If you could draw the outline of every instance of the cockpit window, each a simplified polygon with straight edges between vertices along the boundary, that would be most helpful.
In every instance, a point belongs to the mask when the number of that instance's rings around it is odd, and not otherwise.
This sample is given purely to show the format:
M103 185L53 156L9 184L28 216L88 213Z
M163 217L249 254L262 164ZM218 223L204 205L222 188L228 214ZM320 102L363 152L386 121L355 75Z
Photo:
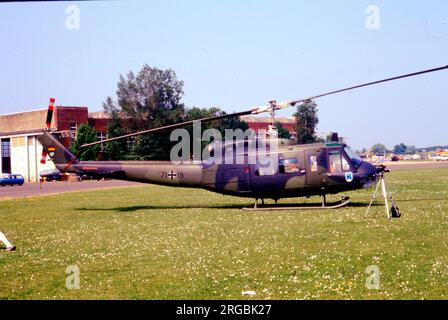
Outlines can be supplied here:
M359 155L352 151L349 147L345 147L344 150L349 158L353 166L357 169L361 164L363 160L362 159Z
M342 158L342 170L345 171L350 171L350 166L345 157L343 155Z
M349 162L347 160L343 154L338 150L333 150L329 152L329 162L330 166L329 169L331 173L337 173L349 171L351 170Z

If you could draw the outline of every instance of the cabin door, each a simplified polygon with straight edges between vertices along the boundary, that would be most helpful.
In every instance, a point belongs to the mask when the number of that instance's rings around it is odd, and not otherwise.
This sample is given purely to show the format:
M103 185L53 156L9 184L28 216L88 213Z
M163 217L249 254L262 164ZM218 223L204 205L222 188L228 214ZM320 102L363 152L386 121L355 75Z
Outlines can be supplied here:
M307 187L322 187L325 182L325 177L324 173L326 173L326 166L325 168L322 158L326 156L322 152L318 153L319 152L311 150L305 152L306 172L306 181Z

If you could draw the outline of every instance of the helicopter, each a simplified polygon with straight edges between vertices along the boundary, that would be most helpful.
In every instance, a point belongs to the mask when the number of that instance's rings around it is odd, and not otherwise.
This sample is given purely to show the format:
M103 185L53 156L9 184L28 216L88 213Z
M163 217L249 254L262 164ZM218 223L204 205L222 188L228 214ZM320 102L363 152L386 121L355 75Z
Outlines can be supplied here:
M264 199L273 199L276 205L281 198L322 196L322 205L299 206L305 209L332 209L344 206L349 203L348 197L343 196L339 202L327 203L326 195L333 194L370 187L387 171L384 166L376 166L363 160L335 135L330 143L320 143L297 145L275 137L275 129L271 132L269 138L257 136L243 140L220 143L212 143L208 146L210 153L210 159L177 163L170 161L81 161L64 146L50 129L55 101L52 97L47 112L46 127L38 139L43 147L41 163L45 163L47 154L60 171L98 178L108 178L175 187L200 188L221 194L255 199L254 207L246 209L257 210L263 208L258 206L259 198L264 205ZM233 117L266 113L270 113L274 125L275 113L279 110L326 96L373 85L448 69L448 65L443 67L435 68L340 89L301 99L282 102L271 101L266 105L239 112L183 122L142 131L86 144L80 148L88 148L96 145L156 132L166 131L191 125ZM261 149L265 150L263 156L271 160L268 166L257 157L252 156ZM230 150L231 155L224 162L214 161L217 157ZM234 161L238 156L242 161ZM291 210L297 207L286 207ZM270 208L280 208L276 206Z

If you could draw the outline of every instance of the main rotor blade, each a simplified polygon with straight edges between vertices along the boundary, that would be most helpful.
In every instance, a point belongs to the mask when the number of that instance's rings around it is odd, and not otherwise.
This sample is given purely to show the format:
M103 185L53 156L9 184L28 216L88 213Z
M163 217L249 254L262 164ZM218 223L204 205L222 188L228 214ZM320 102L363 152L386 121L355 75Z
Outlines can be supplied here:
M181 127L192 124L196 122L206 122L228 118L233 117L237 117L251 114L253 110L248 110L250 111L245 111L241 112L216 116L205 118L178 123L156 128L146 130L120 136L95 142L82 145L80 148L84 148L94 146L94 145L106 143L132 137L150 133L153 133L170 129L173 129Z
M366 83L341 89L324 93L309 97L296 100L291 100L279 103L274 102L273 104L259 107L256 107L246 111L218 116L206 118L179 123L157 128L142 131L117 137L82 145L81 148L84 148L100 144L116 141L122 139L141 135L151 133L172 129L192 124L199 121L204 122L222 119L232 117L237 117L245 115L256 114L270 112L288 107L294 106L298 103L304 102L335 94L360 88L368 86L387 82L420 75L443 70L448 69L448 65L442 67L430 69L408 74L398 76L381 80Z
M293 106L294 105L298 103L307 101L312 100L326 96L335 94L347 91L364 87L368 86L382 83L401 79L420 75L424 74L443 70L448 69L448 65L442 67L431 69L403 75L385 79L367 83L362 84L350 87L329 92L313 96L303 99L289 101L289 104Z

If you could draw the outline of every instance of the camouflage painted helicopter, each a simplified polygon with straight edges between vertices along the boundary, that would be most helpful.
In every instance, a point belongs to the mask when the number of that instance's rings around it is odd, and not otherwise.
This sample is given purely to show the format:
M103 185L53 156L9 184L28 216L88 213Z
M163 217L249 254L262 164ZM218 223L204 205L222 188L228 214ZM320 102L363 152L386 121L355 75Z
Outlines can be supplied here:
M38 139L43 147L42 162L49 156L57 168L63 172L75 173L100 178L109 178L176 187L201 188L218 193L255 199L255 204L253 209L257 209L258 199L273 199L276 203L280 198L322 196L322 205L305 207L306 208L336 208L348 204L348 198L344 197L338 203L326 204L326 195L368 187L375 183L380 175L384 174L384 167L377 167L363 160L346 145L338 142L301 145L292 145L280 139L266 142L268 155L275 155L276 162L273 170L266 170L257 162L249 163L249 141L241 141L231 142L232 150L239 150L244 162L236 165L234 161L214 164L211 160L176 164L170 161L81 161L58 141L54 133L50 130L55 101L51 98L46 121L47 128ZM279 103L272 101L267 105L236 113L184 122L125 135L88 144L81 146L84 148L145 134L175 129L196 123L219 120L224 118L269 112L274 120L275 111L326 96L372 85L447 69L448 66L438 68L432 69L367 83L321 94L307 98ZM229 144L219 145L220 150L213 150L215 155L224 149L229 148ZM269 146L274 142L279 146L275 150ZM261 141L256 139L257 146ZM239 155L234 151L234 157ZM210 148L217 148L212 144Z

